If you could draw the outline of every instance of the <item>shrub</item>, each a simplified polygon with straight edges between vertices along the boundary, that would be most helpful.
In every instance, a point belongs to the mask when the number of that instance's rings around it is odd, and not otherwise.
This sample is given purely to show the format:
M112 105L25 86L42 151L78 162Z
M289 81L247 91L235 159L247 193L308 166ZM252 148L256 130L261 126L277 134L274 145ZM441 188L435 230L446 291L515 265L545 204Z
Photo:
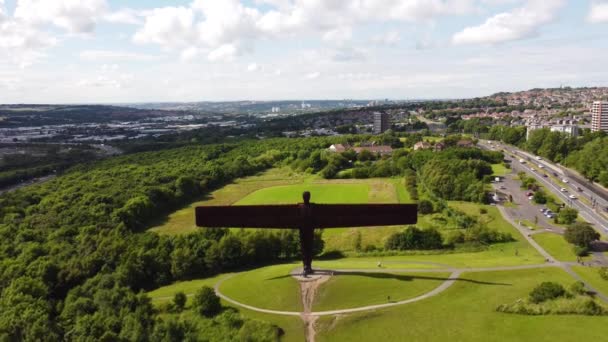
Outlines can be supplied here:
M424 215L426 214L430 214L434 211L432 202L428 200L420 200L418 203L418 211L419 213Z
M566 291L561 284L553 282L543 282L532 290L530 294L530 301L534 303L539 303L543 302L547 300L555 299L565 295Z
M487 214L488 212L486 208L480 208L479 210L480 214Z
M221 310L221 306L219 297L217 296L212 288L207 286L203 286L202 288L197 291L194 297L193 304L194 310L202 316L212 317L218 314Z
M591 242L599 239L600 237L599 233L594 230L589 224L580 222L569 225L566 230L564 236L568 242L578 246L585 247L589 247Z
M559 222L559 223L566 224L571 224L575 222L577 218L578 214L577 210L573 208L564 208L559 211L559 212L557 217Z
M575 254L576 255L580 257L586 256L589 254L589 250L588 247L583 247L576 245L574 246L573 247L573 251Z
M570 287L570 291L575 294L586 294L587 291L585 286L583 282L579 281L575 281Z
M184 309L187 299L186 295L182 292L178 292L174 295L173 302L174 308L177 312L181 312Z
M608 280L608 267L603 267L599 269L598 272L601 278L605 279L603 280Z

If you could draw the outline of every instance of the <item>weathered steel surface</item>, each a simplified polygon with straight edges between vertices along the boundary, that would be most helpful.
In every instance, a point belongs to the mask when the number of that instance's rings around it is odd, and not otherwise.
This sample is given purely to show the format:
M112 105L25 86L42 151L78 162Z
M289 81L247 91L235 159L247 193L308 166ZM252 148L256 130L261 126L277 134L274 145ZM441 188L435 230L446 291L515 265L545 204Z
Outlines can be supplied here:
M294 229L298 228L303 224L303 220L317 228L363 227L368 226L385 226L390 225L413 224L417 223L417 206L413 204L312 204L284 205L227 206L205 206L196 208L196 225L202 227L231 227L254 228L279 228ZM304 212L303 207L310 208Z
M415 224L417 220L417 206L413 204L318 204L310 203L310 193L306 191L303 195L304 203L293 205L216 206L203 206L195 208L196 225L202 227L229 227L252 228L295 229L299 230L301 252L305 275L313 272L311 265L313 252L314 228L325 228L380 226L407 224Z

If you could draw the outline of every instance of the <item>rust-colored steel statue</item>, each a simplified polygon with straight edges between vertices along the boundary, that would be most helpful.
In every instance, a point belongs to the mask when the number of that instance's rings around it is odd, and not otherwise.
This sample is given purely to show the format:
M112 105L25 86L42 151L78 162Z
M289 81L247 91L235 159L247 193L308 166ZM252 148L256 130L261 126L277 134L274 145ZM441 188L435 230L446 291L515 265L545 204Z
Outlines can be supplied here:
M304 274L312 274L313 240L315 228L332 228L355 227L383 226L407 224L415 224L417 220L417 204L320 204L310 203L311 194L307 191L303 193L303 202L296 205L209 206L201 206L196 208L196 225L200 227L230 227L253 228L290 229L299 229L301 251L303 264Z

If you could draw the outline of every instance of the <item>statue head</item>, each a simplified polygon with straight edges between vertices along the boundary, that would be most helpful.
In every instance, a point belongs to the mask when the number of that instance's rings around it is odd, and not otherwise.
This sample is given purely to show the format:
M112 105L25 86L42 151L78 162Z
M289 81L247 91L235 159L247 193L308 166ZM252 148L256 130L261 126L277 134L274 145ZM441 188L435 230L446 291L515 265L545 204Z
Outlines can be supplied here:
M303 191L303 198L304 204L309 204L310 202L311 195L309 191L305 191L304 193Z

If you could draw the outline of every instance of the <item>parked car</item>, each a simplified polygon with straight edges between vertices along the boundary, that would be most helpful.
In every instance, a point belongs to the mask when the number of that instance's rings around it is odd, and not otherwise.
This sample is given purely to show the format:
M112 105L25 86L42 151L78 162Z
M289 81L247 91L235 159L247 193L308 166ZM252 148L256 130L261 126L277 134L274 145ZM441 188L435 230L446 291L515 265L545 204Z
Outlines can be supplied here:
M546 217L550 219L554 218L554 215L552 214L547 214Z
M526 191L526 196L533 196L533 192L529 192L531 191L527 192Z
M529 196L528 198L529 200L533 200L534 196Z

